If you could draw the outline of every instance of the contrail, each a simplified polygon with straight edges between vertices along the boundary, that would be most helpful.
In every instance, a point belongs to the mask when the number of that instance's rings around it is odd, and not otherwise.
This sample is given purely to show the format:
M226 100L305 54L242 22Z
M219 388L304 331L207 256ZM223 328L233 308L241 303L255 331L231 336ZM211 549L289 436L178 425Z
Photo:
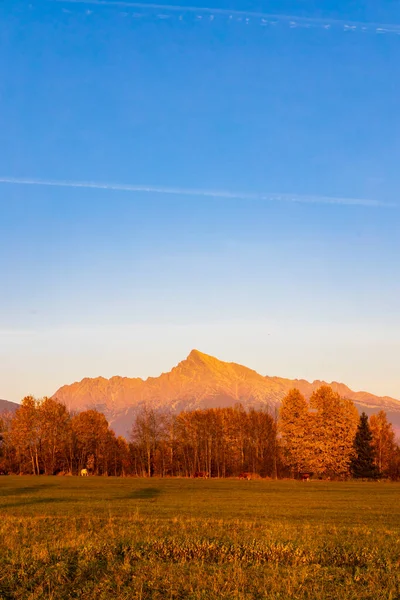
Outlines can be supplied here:
M232 10L217 8L175 5L170 5L136 2L132 2L121 0L47 0L54 3L79 4L119 7L140 9L159 10L170 11L184 13L201 13L211 15L219 15L228 17L239 17L272 20L288 21L292 27L300 26L319 27L341 26L348 30L368 30L373 28L378 33L396 33L400 34L400 24L386 24L371 22L359 22L340 19L301 17L292 15L276 14L238 10Z
M320 195L309 195L270 193L250 193L219 190L214 190L146 185L124 184L96 182L56 180L45 180L26 178L0 177L0 184L42 186L65 188L79 188L138 193L152 193L156 194L201 197L220 199L279 202L303 203L362 206L369 207L398 207L397 204L368 199L343 197L335 197Z

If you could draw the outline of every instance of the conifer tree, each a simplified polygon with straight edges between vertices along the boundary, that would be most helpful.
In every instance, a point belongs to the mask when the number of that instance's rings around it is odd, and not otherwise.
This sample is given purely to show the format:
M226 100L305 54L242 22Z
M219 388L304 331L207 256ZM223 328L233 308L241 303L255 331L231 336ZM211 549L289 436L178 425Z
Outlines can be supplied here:
M353 454L350 467L353 478L362 478L375 479L379 477L379 472L375 462L375 455L372 435L368 421L368 416L363 412L360 417L358 428L354 439L353 450Z

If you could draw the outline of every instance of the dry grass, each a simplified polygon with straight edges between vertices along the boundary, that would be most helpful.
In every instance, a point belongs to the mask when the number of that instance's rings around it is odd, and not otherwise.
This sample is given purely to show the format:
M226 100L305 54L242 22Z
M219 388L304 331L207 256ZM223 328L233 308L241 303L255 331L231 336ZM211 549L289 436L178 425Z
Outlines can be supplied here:
M78 598L91 599L221 599L349 599L394 600L400 599L400 528L399 485L374 483L322 483L163 480L7 477L0 480L0 599Z

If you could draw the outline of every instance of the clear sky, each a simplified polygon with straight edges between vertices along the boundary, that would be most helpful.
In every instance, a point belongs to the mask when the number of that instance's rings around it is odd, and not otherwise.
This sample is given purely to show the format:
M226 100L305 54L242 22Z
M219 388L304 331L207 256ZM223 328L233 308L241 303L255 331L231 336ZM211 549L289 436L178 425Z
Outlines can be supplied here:
M197 3L217 11L142 8L126 4L15 0L0 3L0 398L17 401L27 394L50 395L60 386L88 376L150 376L170 369L193 348L255 368L262 374L342 381L355 388L400 398L400 209L399 188L400 140L400 9L394 2L270 2ZM250 14L261 11L278 17ZM89 181L94 187L76 186Z

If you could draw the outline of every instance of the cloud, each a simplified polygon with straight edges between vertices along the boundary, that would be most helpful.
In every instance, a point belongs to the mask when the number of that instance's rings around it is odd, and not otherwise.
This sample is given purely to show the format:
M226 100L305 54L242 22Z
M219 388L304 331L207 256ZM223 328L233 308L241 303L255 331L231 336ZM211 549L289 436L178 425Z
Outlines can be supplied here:
M165 11L185 13L197 13L214 16L216 15L242 19L248 22L251 18L261 20L264 26L269 21L284 21L291 27L321 27L328 29L332 26L337 26L341 27L346 31L373 31L378 34L393 33L400 34L400 24L385 24L373 22L357 22L340 19L298 17L293 15L277 14L239 10L232 10L220 8L174 5L167 5L151 3L133 2L121 0L48 0L56 3L81 4L105 6L152 10L160 10L164 11L162 16L165 18Z
M270 193L250 193L225 190L212 190L191 188L169 187L150 185L126 184L99 182L92 182L61 180L51 180L27 178L0 177L0 184L55 187L60 188L92 189L133 193L151 193L155 194L211 198L226 200L263 201L274 202L303 203L359 206L370 207L397 207L397 204L362 198L339 197L320 195L309 195Z

